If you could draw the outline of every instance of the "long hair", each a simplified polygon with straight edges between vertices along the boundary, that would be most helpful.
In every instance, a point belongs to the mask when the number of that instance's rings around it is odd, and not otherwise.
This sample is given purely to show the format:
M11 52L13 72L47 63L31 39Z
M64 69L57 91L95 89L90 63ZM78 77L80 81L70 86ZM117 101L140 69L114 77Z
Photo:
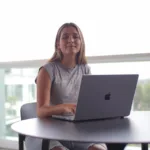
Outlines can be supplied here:
M63 59L63 55L62 52L57 49L57 43L59 42L62 30L66 27L72 27L76 28L76 29L79 34L81 41L81 48L79 52L77 53L76 58L76 63L79 64L87 64L87 61L85 55L85 44L84 40L83 35L79 27L74 23L66 23L62 25L59 29L56 36L55 43L55 51L52 57L49 61L50 62L61 61Z

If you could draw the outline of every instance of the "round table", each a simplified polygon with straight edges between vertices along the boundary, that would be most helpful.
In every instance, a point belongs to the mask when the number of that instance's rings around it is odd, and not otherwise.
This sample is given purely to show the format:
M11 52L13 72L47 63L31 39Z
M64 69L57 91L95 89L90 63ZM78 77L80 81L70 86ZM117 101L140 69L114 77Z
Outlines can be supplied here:
M140 143L142 144L142 148L143 150L148 149L148 144L150 141L150 112L148 111L142 111L140 112L132 112L131 115L123 119L118 119L120 118L114 119L98 120L94 121L74 122L65 121L56 119L48 118L41 119L39 118L29 119L17 122L12 125L12 129L20 134L21 134L38 138L46 139L61 140L69 141L86 142L92 142L113 143Z

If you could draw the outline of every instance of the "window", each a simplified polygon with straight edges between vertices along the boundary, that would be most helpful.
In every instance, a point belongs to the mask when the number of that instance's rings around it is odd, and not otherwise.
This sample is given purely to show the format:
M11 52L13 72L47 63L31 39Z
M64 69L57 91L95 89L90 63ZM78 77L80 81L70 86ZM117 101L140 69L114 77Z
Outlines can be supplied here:
M6 125L5 131L6 131L3 136L7 138L10 137L16 137L16 135L10 128L11 124L20 119L20 109L21 105L25 103L30 102L36 101L36 86L34 82L37 75L38 70L37 68L33 68L27 69L28 68L20 69L16 69L12 68L10 74L6 73L6 71L1 69L1 73L3 70L3 78L1 75L1 82L3 79L3 88L6 94L2 93L1 92L1 96L3 96L5 100L5 116L2 116L4 121ZM136 110L142 111L143 110L150 110L150 92L149 94L150 86L150 73L148 69L150 65L150 62L121 62L119 63L98 63L88 64L90 65L92 74L122 74L135 73L139 74L139 79L133 102L133 111ZM16 73L17 72L20 72L20 74L14 74L14 69Z
M20 120L20 109L21 105L25 103L32 102L36 101L36 91L35 78L37 75L38 69L34 68L26 68L22 69L18 68L19 69L14 68L10 68L8 72L8 69L4 70L5 69L0 69L1 76L0 77L1 88L0 99L3 99L2 106L2 114L0 119L3 123L0 125L0 129L3 129L3 131L0 130L0 138L5 138L5 139L9 138L14 139L17 137L17 133L13 132L11 128L12 123L16 122L16 121ZM28 75L27 73L28 71Z
M0 48L3 52L0 56L0 62L13 61L39 59L46 59L51 57L54 51L54 44L56 33L58 29L63 23L68 22L75 22L81 29L85 38L86 48L86 55L91 56L119 54L138 53L146 53L150 52L150 20L147 18L150 18L150 1L147 0L143 1L136 0L124 1L117 0L109 1L103 1L95 0L94 2L90 0L84 1L76 0L76 3L73 3L74 9L70 6L70 1L68 0L64 3L65 2L57 0L55 1L22 1L17 0L13 1L0 1L0 18L1 22L0 27L0 42L1 40Z

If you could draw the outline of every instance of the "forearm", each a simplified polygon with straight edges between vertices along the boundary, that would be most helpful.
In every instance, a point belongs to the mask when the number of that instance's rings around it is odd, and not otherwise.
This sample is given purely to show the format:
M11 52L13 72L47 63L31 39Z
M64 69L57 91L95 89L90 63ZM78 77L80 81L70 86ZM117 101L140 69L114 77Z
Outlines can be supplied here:
M46 117L48 117L54 115L59 115L63 113L63 111L62 107L59 106L61 105L58 105L54 106L42 106L37 108L37 116L41 118Z

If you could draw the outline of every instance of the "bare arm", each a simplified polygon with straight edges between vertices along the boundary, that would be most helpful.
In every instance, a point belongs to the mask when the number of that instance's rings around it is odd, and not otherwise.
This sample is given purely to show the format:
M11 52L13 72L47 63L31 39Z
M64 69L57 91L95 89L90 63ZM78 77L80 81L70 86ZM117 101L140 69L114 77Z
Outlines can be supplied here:
M40 117L46 117L54 115L54 114L57 115L65 113L67 111L74 111L74 108L72 104L63 104L54 106L50 106L50 98L51 84L51 80L46 70L44 69L46 68L41 68L37 78L37 116Z

